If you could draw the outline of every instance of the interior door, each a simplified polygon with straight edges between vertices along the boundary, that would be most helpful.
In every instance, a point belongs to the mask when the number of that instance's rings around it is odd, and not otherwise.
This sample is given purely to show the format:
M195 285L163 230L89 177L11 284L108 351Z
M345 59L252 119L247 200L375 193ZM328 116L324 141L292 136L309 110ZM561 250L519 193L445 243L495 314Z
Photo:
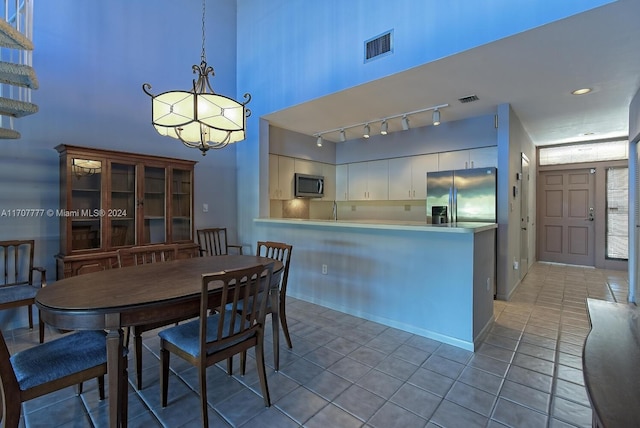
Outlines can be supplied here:
M526 155L522 152L521 161L521 177L520 186L521 190L520 194L521 200L520 210L521 218L520 273L520 277L521 279L525 277L528 271L529 261L529 236L530 230L529 199L529 188L530 182L529 161Z
M589 266L595 266L594 249L595 245L594 230L595 217L594 206L595 180L595 169L577 169L573 170L545 171L540 173L539 180L540 190L539 240L539 260L544 261Z

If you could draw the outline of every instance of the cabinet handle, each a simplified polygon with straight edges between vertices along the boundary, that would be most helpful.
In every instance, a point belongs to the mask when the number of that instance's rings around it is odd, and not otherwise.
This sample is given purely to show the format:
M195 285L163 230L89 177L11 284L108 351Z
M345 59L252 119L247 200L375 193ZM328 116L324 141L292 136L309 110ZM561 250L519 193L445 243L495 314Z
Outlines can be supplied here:
M465 169L468 169L469 168L468 163L468 161L465 161Z
M411 197L411 190L409 190L408 193L409 193L409 197Z
M474 168L474 161L471 161L471 168Z
M413 196L415 199L415 190L413 190Z

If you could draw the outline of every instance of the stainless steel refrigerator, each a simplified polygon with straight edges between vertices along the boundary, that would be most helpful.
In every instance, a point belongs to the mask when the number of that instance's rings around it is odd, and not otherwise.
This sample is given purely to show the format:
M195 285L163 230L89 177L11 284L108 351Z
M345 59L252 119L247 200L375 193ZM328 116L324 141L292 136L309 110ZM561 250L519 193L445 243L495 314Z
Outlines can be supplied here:
M426 180L427 192L426 202L427 218L428 223L483 222L496 223L496 201L497 171L496 167L488 167L450 171L428 172Z

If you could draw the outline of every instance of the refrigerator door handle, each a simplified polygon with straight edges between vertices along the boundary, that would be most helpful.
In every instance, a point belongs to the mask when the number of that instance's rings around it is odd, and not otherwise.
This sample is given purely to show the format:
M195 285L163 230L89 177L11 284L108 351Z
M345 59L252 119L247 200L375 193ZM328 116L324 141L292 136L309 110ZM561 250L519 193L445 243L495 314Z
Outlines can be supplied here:
M447 223L451 223L453 219L453 193L453 189L451 186L449 189L448 200L448 204Z
M452 216L452 222L455 223L457 222L457 187L454 186L453 191L453 204L451 218Z

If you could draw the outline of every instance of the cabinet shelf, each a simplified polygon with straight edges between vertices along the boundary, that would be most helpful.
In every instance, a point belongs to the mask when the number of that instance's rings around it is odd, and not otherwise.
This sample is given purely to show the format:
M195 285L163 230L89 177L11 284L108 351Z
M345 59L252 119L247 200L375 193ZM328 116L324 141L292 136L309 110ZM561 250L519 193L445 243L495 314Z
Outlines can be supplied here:
M71 215L60 219L60 251L57 257L57 279L75 275L81 267L84 272L108 268L106 259L100 256L115 251L119 248L181 241L182 252L191 251L198 245L193 242L193 174L195 162L171 158L65 145L56 147L60 155L60 209L83 215L75 217ZM98 173L79 176L74 174L73 162L76 158L102 167Z

